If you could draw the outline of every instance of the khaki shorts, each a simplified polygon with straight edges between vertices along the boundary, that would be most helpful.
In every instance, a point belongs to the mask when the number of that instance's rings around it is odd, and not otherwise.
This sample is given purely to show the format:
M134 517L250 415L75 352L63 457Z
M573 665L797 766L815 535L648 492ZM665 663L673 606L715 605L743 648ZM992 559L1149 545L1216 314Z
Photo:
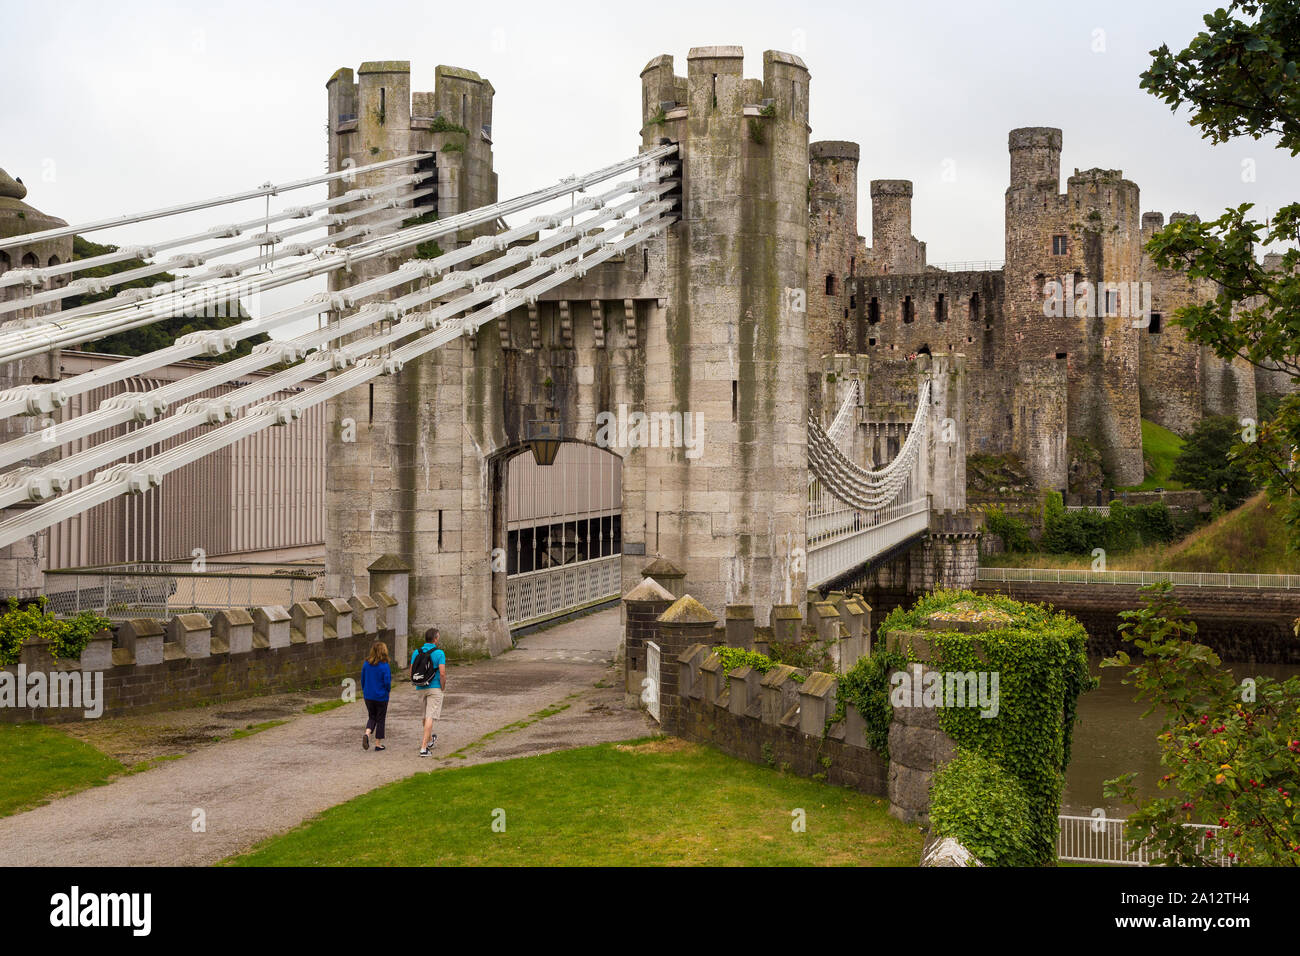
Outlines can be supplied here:
M443 700L443 691L439 688L429 688L421 691L422 696L423 718L427 720L436 720L440 718Z

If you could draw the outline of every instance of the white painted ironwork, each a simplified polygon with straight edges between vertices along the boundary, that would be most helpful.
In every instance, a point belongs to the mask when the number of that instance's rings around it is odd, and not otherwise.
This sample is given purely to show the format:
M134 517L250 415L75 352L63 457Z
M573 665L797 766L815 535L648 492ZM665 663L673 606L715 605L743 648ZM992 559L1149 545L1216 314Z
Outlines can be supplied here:
M1116 585L1145 585L1166 582L1179 586L1261 589L1300 589L1300 575L1202 572L1184 572L1125 570L1094 571L1089 569L1058 569L982 567L977 570L977 581L989 583L1038 583Z
M645 646L647 650L647 675L642 682L641 702L646 705L647 710L656 722L661 722L660 709L659 680L661 661L661 649L654 641L647 641Z
M840 446L850 447L852 413L859 385L855 382L828 431L823 431L814 420L809 422L809 484L806 522L807 586L816 588L864 563L927 529L929 504L925 480L924 454L930 399L930 383L925 381L918 390L918 404L910 430L897 456L886 466L875 471L857 466Z
M1060 814L1057 853L1058 861L1133 866L1150 866L1150 851L1146 848L1124 838L1125 819ZM1185 823L1184 828L1200 832L1199 852L1221 866L1231 865L1220 845L1206 833L1218 833L1220 827L1213 825Z
M507 613L511 628L537 623L559 615L616 598L621 592L621 555L616 554L590 560L513 575L507 578Z

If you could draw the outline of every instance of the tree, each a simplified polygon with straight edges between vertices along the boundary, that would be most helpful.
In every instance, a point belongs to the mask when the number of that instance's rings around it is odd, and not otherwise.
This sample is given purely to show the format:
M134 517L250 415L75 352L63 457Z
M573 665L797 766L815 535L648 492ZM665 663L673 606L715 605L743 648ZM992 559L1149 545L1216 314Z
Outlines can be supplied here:
M1284 372L1300 382L1300 252L1292 245L1269 270L1254 258L1257 245L1294 244L1300 235L1300 202L1281 207L1268 224L1251 218L1252 203L1229 209L1215 221L1178 220L1157 233L1146 247L1157 266L1217 282L1221 291L1213 300L1179 309L1174 321L1186 329L1190 341L1207 346L1223 359L1243 358L1257 368ZM1275 139L1277 146L1297 156L1300 146L1300 0L1237 0L1203 17L1206 28L1176 55L1165 44L1152 52L1152 62L1141 78L1141 86L1177 109L1185 105L1191 108L1191 121L1214 144L1239 136ZM1287 498L1285 521L1290 529L1292 549L1300 547L1300 480L1296 450L1300 443L1300 397L1293 393L1282 399L1273 417L1236 454L1274 499Z
M1163 730L1157 737L1162 765L1167 771L1156 784L1177 794L1143 801L1137 796L1133 772L1106 782L1105 794L1138 807L1128 819L1126 837L1148 848L1155 864L1194 866L1213 862L1205 850L1216 846L1230 861L1247 865L1300 866L1300 676L1281 682L1265 677L1237 680L1209 647L1191 642L1198 628L1172 596L1172 585L1166 582L1142 588L1143 608L1122 613L1121 635L1140 652L1140 660L1123 682L1137 688L1138 696L1163 714ZM1129 653L1122 651L1102 662L1102 667L1129 667Z
M250 317L239 304L235 315L212 317L178 316L81 344L80 350L96 353L135 356L171 346L177 338L194 331L223 329L240 323ZM134 288L150 288L157 284L176 281L174 275L164 272L150 276L124 281L103 292L74 294L63 299L62 308L67 309L111 298L122 290ZM119 262L96 266L77 272L79 277L104 277L143 267L146 263L142 259L134 258ZM74 235L73 260L85 259L118 251L118 246L97 243ZM248 354L253 346L270 339L264 333L240 341L236 348L210 361L222 362Z
M1236 452L1241 448L1242 426L1231 416L1210 416L1201 420L1188 437L1170 472L1170 479L1203 492L1217 509L1225 510L1235 508L1256 491L1256 480L1243 459Z

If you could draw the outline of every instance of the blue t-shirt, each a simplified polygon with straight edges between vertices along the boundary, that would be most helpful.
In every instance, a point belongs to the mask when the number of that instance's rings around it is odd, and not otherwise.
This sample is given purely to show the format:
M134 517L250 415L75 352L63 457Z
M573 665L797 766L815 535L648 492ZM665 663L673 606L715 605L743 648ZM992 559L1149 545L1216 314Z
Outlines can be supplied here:
M368 660L363 665L361 679L363 698L368 700L383 701L388 700L391 686L391 668L387 662L372 664Z
M431 643L425 643L411 654L411 664L413 665L420 651L425 650L431 650L434 673L431 683L426 684L416 684L417 689L441 688L438 668L445 666L445 652Z

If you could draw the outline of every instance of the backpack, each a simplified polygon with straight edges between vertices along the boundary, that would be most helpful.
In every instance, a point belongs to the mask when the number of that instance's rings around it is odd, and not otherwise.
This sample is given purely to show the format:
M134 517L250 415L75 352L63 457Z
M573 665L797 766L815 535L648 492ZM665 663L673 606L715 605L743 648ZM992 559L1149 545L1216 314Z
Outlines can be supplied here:
M412 663L410 671L410 680L417 685L429 685L437 674L437 668L433 663L433 653L437 646L428 650L421 648L417 653Z

